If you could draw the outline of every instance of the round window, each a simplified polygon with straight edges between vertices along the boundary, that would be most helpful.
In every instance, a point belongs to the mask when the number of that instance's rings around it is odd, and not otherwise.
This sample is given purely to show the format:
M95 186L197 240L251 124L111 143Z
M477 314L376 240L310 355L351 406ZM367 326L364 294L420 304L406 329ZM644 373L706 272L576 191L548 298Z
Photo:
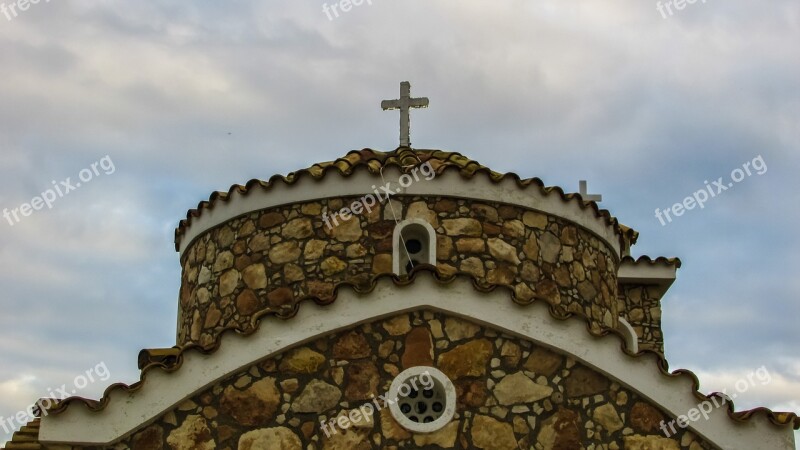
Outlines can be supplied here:
M390 387L389 398L397 400L389 405L393 416L400 425L413 432L429 433L440 429L449 423L455 414L456 398L456 390L450 379L440 371L432 367L419 366L405 370L397 376Z

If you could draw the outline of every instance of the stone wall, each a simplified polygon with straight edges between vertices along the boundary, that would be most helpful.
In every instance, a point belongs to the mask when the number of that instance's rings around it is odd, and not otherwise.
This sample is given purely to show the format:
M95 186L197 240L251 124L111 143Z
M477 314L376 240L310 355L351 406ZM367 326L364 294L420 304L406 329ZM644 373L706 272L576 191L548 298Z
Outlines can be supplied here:
M475 324L437 313L411 312L325 337L257 364L218 383L186 401L114 448L118 450L199 449L245 450L258 449L307 450L428 448L481 449L503 450L520 449L554 450L558 449L697 450L714 448L690 432L680 429L676 436L665 438L658 424L669 416L633 392L567 356ZM385 406L367 419L357 419L350 429L324 432L319 425L386 394L394 377L402 370L419 365L437 367L452 379L457 389L457 411L452 423L431 434L412 434L399 426Z
M520 300L527 301L537 295L568 311L586 314L594 328L617 326L616 275L618 259L595 235L562 219L510 205L490 204L455 198L397 196L388 204L374 206L373 210L329 228L324 225L323 210L330 214L357 199L330 199L258 211L232 220L201 235L187 248L182 259L183 271L180 298L178 343L212 344L222 327L231 326L248 329L254 313L267 308L289 309L292 303L305 296L329 297L335 285L345 281L365 286L375 274L392 273L392 236L397 220L422 217L433 226L437 235L437 268L444 273L468 272L485 284L509 285Z
M639 338L639 348L652 350L664 354L664 344L661 323L661 306L657 288L653 286L637 285L625 285L620 288L619 297L620 305L619 309L620 313L631 325Z

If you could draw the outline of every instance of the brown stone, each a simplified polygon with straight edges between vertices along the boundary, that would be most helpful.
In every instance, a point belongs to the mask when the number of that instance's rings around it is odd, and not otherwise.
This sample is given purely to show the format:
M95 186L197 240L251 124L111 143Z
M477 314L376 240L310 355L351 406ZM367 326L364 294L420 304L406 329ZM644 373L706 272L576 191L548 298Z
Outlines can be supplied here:
M470 236L479 237L482 233L481 223L477 220L468 218L460 218L456 219L445 219L442 223L448 236Z
M535 347L531 352L523 367L527 370L533 372L537 375L543 375L547 377L554 375L561 366L563 362L563 357L542 347Z
M331 297L333 293L334 286L332 283L315 280L308 280L307 283L307 290L308 294L314 297L322 299L327 299Z
M664 420L664 416L655 408L643 402L636 402L633 406L630 412L629 419L631 424L636 431L647 433L655 432L658 428L660 423Z
M482 221L494 222L498 222L499 219L497 210L493 207L488 205L482 204L473 204L471 208L472 212L476 217Z
M249 242L249 248L251 252L262 252L266 250L270 247L269 236L265 234L258 234L251 238Z
M438 212L446 212L450 213L454 212L458 209L458 205L454 200L448 199L442 199L437 201L434 206L434 210Z
M485 383L472 380L466 380L456 383L457 397L457 404L459 411L466 407L471 408L478 408L484 406L489 395L485 385Z
M416 327L407 334L405 341L405 349L402 356L402 364L405 369L417 366L431 366L433 363L433 343L431 335L427 327Z
M555 280L559 286L563 287L567 287L571 286L572 282L570 278L570 274L569 271L568 266L563 265L558 267L557 267L554 273Z
M291 410L296 413L322 413L336 407L340 400L342 395L341 391L336 387L317 379L313 379L308 384L296 398L291 406Z
M571 398L589 396L601 393L607 390L609 383L608 379L594 371L582 365L576 365L571 370L570 374L564 381L567 396Z
M178 428L174 429L167 438L167 444L174 450L214 450L216 445L208 425L205 419L198 415L189 415Z
M590 281L587 280L579 283L577 287L580 295L584 300L590 301L594 299L597 295L597 291Z
M491 417L483 415L476 415L473 420L471 431L471 435L473 443L477 448L491 450L514 450L518 449L512 426L509 423L501 422Z
M491 284L505 285L509 285L513 283L515 278L515 274L509 267L505 266L501 266L496 268L489 271L486 277L486 281Z
M358 359L368 357L371 353L371 349L367 340L362 333L354 330L343 334L333 346L333 357L336 359Z
M515 207L507 205L502 205L498 207L498 214L503 220L513 219L517 218L519 213L518 209Z
M313 202L315 203L308 203L301 205L301 213L306 215L315 216L319 216L322 211L322 205L319 203Z
M524 261L522 267L520 274L521 278L526 281L533 282L539 281L540 277L540 271L538 267L533 263L529 261Z
M498 225L487 222L483 222L483 231L486 235L491 236L496 236L502 233L502 229L503 228Z
M152 425L133 436L131 443L131 450L160 450L164 448L163 440L164 429L160 426L156 425Z
M559 409L556 413L543 421L537 436L537 440L544 450L570 450L584 448L580 445L582 440L581 431L580 415L574 411L566 409Z
M643 436L641 435L633 435L629 436L624 436L623 441L625 450L680 450L680 447L675 440L656 435Z
M453 254L453 242L451 238L444 236L437 236L437 258L447 260L451 258Z
M313 229L311 220L307 218L295 218L284 225L281 235L285 238L297 239L301 239L309 237L313 235Z
M204 329L212 328L218 325L220 320L222 316L221 312L215 304L212 304L207 312L204 325Z
M372 271L374 274L393 273L393 262L391 254L376 254L373 259Z
M242 435L238 444L238 450L302 450L302 443L296 434L288 428L284 427L276 427L274 428L268 428L250 431Z
M220 411L233 418L240 424L247 426L255 426L267 423L274 419L281 401L281 395L277 387L275 378L267 377L254 383L248 388L242 391L230 386L225 389L220 400Z
M301 254L302 253L296 241L289 241L287 242L282 242L277 244L269 250L269 259L276 264L283 264L297 261Z
M486 247L484 239L478 238L462 238L456 241L456 249L461 253L483 253Z
M474 376L479 377L485 375L488 362L492 355L493 347L490 341L483 339L479 339L459 346L447 352L440 355L438 361L438 367L453 380L468 376Z
M535 287L535 290L538 295L552 304L560 304L560 293L559 289L557 285L554 281L547 279L540 281Z
M471 257L463 260L460 265L460 270L471 274L479 278L483 278L485 276L485 272L483 262L479 258L475 257Z
M263 229L264 228L270 228L278 224L283 223L284 219L283 215L277 212L272 212L264 214L260 217L259 222L259 227Z
M578 238L577 229L573 226L565 226L561 233L561 241L566 245L576 245L578 242Z
M346 370L347 384L345 390L345 400L352 401L367 400L378 396L377 390L380 379L378 370L374 363L370 361L358 361L346 366Z
M381 433L385 439L402 441L411 437L412 434L398 424L392 415L388 407L380 410L381 428Z
M293 300L294 295L291 289L287 287L282 287L271 291L267 295L267 299L270 306L274 307L278 307L291 304Z
M501 348L501 356L505 364L512 367L516 367L520 360L522 355L520 347L515 343L507 339L503 344Z
M322 366L326 360L325 356L306 347L301 347L291 351L288 355L284 357L279 366L280 370L284 372L302 374L309 374L317 372Z
M253 264L244 269L242 276L244 283L251 289L262 289L267 287L267 280L265 268L263 264Z

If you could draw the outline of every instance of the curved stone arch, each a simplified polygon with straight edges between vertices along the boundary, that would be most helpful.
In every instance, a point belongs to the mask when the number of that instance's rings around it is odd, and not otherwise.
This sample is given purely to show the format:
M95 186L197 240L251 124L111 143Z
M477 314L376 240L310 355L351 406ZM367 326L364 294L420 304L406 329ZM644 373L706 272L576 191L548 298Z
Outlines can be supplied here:
M423 219L419 218L402 220L395 226L393 234L393 251L392 255L393 263L393 273L398 274L407 274L406 265L409 259L418 263L424 263L432 265L436 265L436 232L430 223ZM416 239L421 241L422 248L418 255L412 256L406 252L404 246L410 239Z
M91 412L84 403L75 403L60 414L42 417L40 442L47 444L76 443L83 445L113 445L213 384L260 362L317 338L408 311L429 309L460 317L554 349L619 382L673 416L683 415L697 407L698 402L691 377L669 377L660 372L655 355L630 356L620 350L619 340L610 337L596 338L587 332L585 322L577 316L566 320L554 320L543 301L523 306L509 301L507 291L477 292L468 280L458 280L444 288L428 272L422 272L407 286L399 287L388 279L381 279L371 294L366 296L349 289L342 289L336 301L323 307L308 301L301 305L296 316L288 321L266 316L259 330L250 336L225 334L220 349L208 356L192 350L184 354L182 367L173 373L159 370L149 372L144 386L137 391L111 390L108 407L98 412ZM729 449L770 448L793 449L792 429L788 427L781 434L763 417L755 417L742 424L732 421L725 405L708 413L708 419L691 422L689 428L718 447Z

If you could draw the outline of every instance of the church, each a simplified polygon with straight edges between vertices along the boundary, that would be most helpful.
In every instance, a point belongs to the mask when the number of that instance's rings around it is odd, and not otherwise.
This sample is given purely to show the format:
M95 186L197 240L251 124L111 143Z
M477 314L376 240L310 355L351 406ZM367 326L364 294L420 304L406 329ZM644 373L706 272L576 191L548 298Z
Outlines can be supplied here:
M40 418L19 430L5 449L257 450L418 449L555 450L591 449L666 450L791 450L800 421L795 414L759 409L735 412L730 398L699 393L698 377L686 370L670 371L664 356L660 303L677 276L679 259L630 255L640 235L601 208L582 182L579 194L544 186L540 179L500 173L456 152L411 148L409 110L429 106L426 98L411 98L409 82L402 82L400 99L384 101L381 108L400 110L400 147L388 152L365 149L282 176L234 185L226 192L215 192L191 211L176 229L175 244L182 268L175 347L142 350L137 357L142 379L133 385L112 384L100 399L69 398L41 409Z

